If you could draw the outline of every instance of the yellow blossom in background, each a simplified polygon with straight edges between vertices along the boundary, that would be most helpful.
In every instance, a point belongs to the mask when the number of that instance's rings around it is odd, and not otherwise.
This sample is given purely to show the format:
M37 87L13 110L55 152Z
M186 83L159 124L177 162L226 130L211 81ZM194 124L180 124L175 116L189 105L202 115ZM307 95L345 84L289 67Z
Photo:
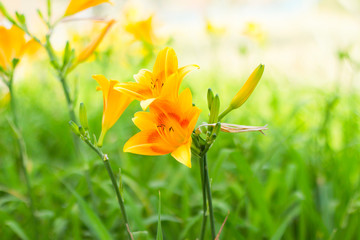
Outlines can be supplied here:
M88 8L96 6L103 3L108 3L112 4L113 3L109 0L71 0L65 12L64 17L72 15L84 10Z
M239 91L232 100L229 106L233 109L239 108L249 97L252 93L260 80L264 71L264 65L260 64L252 73L241 89Z
M105 36L106 34L114 23L115 23L115 20L110 20L97 37L91 41L91 43L84 49L81 52L78 56L75 65L76 65L84 61L93 53Z
M155 100L159 98L164 98L174 100L177 98L181 82L186 75L193 70L200 68L196 65L189 65L179 68L178 67L178 60L175 52L171 47L167 47L160 51L158 55L152 72L146 69L140 70L138 74L134 75L136 82L119 83L115 87L115 89L131 96L140 101L141 106L144 110Z
M208 19L206 19L206 31L209 35L214 36L220 36L225 34L226 33L226 29L225 27L216 25Z
M146 19L137 21L131 21L131 20L126 24L125 29L127 32L133 35L134 39L146 42L152 45L154 44L156 38L154 32L152 20L153 20L153 16L152 15Z
M247 24L246 22L245 30L244 28L243 34L253 40L260 44L264 44L265 42L265 34L260 24L253 22L248 22Z
M150 106L150 112L137 112L133 119L134 123L141 131L129 139L124 146L124 152L129 152L144 155L163 155L171 153L171 155L178 161L188 167L191 167L191 145L192 141L191 134L194 129L200 113L200 109L192 105L192 96L189 89L185 89L176 101L163 100L159 100Z
M119 82L116 80L110 80L106 79L103 75L93 75L92 77L97 81L100 86L97 87L97 90L101 90L103 93L103 110L102 125L102 129L101 134L98 141L98 146L102 146L103 139L106 133L116 122L131 102L132 102L133 98L129 97L129 96L118 91L114 90L114 86Z
M35 40L25 41L25 34L22 30L17 27L13 25L9 30L5 26L0 26L0 65L3 69L8 70L12 68L12 60L16 58L20 59L25 53L32 54L39 49L40 45Z

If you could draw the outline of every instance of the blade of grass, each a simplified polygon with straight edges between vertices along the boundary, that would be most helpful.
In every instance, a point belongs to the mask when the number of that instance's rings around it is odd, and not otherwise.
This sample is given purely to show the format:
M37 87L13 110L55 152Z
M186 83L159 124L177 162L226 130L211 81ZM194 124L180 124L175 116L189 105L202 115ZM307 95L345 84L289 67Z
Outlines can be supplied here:
M80 209L80 210L83 214L82 219L87 226L95 236L99 239L104 240L109 240L113 238L111 236L107 229L99 218L82 197L69 185L64 182L63 183L76 199L79 205Z
M161 195L159 190L159 198L158 213L158 222L157 233L156 240L163 240L163 236L161 224Z

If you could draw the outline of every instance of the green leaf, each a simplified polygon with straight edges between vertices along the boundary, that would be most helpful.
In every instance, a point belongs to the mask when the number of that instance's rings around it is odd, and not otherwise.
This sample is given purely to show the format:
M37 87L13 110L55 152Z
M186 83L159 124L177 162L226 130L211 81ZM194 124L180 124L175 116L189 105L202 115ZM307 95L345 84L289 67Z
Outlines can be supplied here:
M161 223L161 195L159 190L159 198L158 213L158 222L157 233L156 240L163 240L163 237Z
M9 220L5 222L5 226L6 224L19 238L23 240L27 240L29 239L28 237L22 228L17 222L10 220Z
M78 203L82 214L81 218L82 220L85 224L97 238L103 240L112 239L111 235L110 234L107 229L99 218L82 197L70 186L64 182L63 183L66 187L73 195L76 199Z

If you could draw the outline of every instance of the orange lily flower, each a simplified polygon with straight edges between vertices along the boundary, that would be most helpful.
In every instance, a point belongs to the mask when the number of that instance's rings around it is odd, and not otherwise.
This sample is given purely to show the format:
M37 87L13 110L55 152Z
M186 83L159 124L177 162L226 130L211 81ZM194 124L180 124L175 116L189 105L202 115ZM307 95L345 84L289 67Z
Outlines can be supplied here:
M35 40L31 40L26 43L25 37L25 33L20 29L14 25L9 29L5 28L4 26L0 26L0 66L4 69L11 69L12 65L12 60L16 58L18 59L22 57L26 52L33 52L37 50L40 46Z
M71 0L65 12L64 17L72 15L84 10L88 8L93 7L106 2L111 4L113 3L109 0Z
M150 112L137 112L133 119L134 123L141 131L129 139L124 146L124 152L129 152L144 155L163 155L171 153L171 154L176 160L190 168L191 166L191 146L192 140L191 135L201 111L200 109L192 105L192 96L189 89L185 89L179 96L178 100L174 102L167 100L158 100L150 106Z
M92 77L101 85L97 87L97 90L101 90L103 93L103 109L102 126L102 130L98 142L98 146L101 147L106 133L116 122L130 103L134 100L130 97L118 91L114 90L114 85L119 82L116 80L110 80L106 79L103 75L93 75Z
M169 47L164 48L158 55L152 72L146 69L140 70L138 74L134 75L134 78L136 82L120 83L115 86L115 89L131 96L140 101L141 107L145 110L155 100L159 98L165 99L176 100L179 92L180 85L184 77L190 72L195 69L199 69L198 65L189 65L179 68L178 67L178 60L175 51Z
M72 69L77 65L80 63L84 62L95 50L101 42L111 27L116 21L113 19L111 19L103 29L99 35L84 49L82 51L77 58L76 62L75 63L72 67L71 69Z

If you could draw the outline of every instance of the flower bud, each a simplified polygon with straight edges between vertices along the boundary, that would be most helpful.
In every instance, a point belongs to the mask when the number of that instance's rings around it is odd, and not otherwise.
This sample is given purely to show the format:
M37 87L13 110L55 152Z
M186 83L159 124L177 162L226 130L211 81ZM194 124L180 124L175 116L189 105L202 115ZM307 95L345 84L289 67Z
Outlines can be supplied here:
M211 88L209 88L207 93L207 97L208 107L210 111L211 109L212 102L214 98L214 96L213 92Z
M261 78L264 71L264 65L260 64L252 73L246 82L240 90L231 101L230 106L231 109L236 109L243 105L252 93Z
M71 129L74 133L75 134L78 136L80 136L80 133L79 128L76 123L71 120L70 119L69 124Z
M89 127L88 126L88 122L86 110L84 103L80 103L79 113L80 123L85 132L88 131Z

